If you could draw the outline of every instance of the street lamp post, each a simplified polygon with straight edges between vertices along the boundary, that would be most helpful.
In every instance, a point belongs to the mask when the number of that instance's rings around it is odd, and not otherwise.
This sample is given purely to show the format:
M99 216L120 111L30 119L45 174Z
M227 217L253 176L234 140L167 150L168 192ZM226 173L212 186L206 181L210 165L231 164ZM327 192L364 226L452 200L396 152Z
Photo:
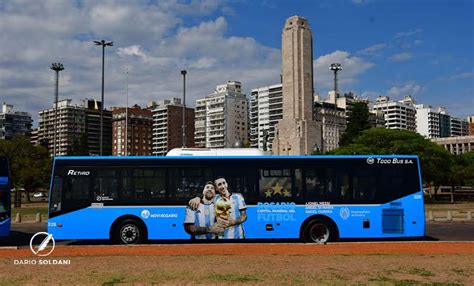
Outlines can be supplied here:
M129 73L128 72L128 67L126 73L127 75L126 79L127 77L126 96L126 110L125 127L125 156L128 156L128 108L129 104L128 99L129 94L128 93L128 77Z
M103 119L104 99L104 76L105 56L105 47L108 46L113 46L113 42L107 42L104 40L100 40L102 41L94 41L95 45L100 46L102 46L102 90L101 97L100 118L100 154L102 157L103 153Z
M339 63L332 63L329 68L330 70L334 71L334 112L335 110L334 117L334 128L335 134L334 132L335 142L334 141L336 149L337 148L338 142L338 137L337 118L337 102L338 92L337 79L337 75L338 71L342 70L342 65Z
M186 99L186 77L187 71L185 70L181 70L181 74L183 75L183 108L182 117L183 115L182 124L182 147L185 148L186 148L186 126L185 117Z
M338 92L337 83L337 75L338 71L342 70L342 65L339 63L334 63L330 65L329 69L333 71L334 71L334 83L335 99L335 103L337 106L337 94L338 96L337 90Z
M64 68L63 64L59 63L52 63L51 67L49 68L56 72L55 84L55 88L54 109L54 125L53 146L53 157L57 156L56 155L56 146L57 126L57 109L58 99L59 79L59 72L63 70L64 70Z

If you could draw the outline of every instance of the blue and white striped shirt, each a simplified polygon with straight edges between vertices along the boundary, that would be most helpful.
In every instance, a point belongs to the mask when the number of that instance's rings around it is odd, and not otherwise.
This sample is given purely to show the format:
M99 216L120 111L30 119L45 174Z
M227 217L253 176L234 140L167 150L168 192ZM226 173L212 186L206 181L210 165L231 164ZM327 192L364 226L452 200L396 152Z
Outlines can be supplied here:
M245 210L247 208L244 199L242 195L237 193L235 193L230 196L230 200L231 206L229 218L235 220L240 219L241 216L240 213L241 210ZM244 239L244 230L242 224L239 224L226 228L223 234L219 234L220 239ZM215 202L222 198L218 193L215 198Z
M199 227L210 227L214 224L216 219L215 216L215 210L214 203L206 204L200 203L198 208L195 212L188 207L186 209L186 215L184 223L187 224L193 224ZM195 239L214 239L216 234L208 233L210 234L195 235Z

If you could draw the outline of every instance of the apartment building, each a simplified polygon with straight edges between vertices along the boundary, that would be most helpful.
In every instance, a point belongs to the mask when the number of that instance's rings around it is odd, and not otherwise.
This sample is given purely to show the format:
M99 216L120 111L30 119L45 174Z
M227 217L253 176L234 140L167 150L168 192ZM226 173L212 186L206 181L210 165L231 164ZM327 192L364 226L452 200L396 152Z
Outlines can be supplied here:
M26 112L15 111L13 105L10 105L3 102L1 111L0 116L0 139L6 140L11 139L16 136L31 136L32 119L30 114Z
M152 151L153 155L165 155L170 150L174 148L179 148L183 147L183 131L182 127L183 123L183 105L180 98L164 99L153 107L152 113L153 121ZM185 111L185 119L186 147L194 147L195 121L194 123L195 113L195 109L186 106Z
M153 118L151 110L136 105L130 108L121 107L112 109L112 154L115 156L128 156L126 155L139 156L152 155L152 138Z
M213 93L204 98L196 100L195 129L195 147L222 148L231 147L237 142L246 142L248 139L248 102L246 97L241 90L241 83L237 81L228 81L227 83L217 86Z
M376 100L376 102L373 107L373 110L377 111L381 111L384 115L385 124L385 128L390 129L396 129L405 130L416 131L416 112L415 103L414 99L410 96L405 96L403 100L397 101L391 101L388 96L379 96Z
M277 122L283 118L282 93L282 83L278 84L256 88L251 91L249 120L250 128L250 147L270 151L272 150L272 143L275 136L275 126Z

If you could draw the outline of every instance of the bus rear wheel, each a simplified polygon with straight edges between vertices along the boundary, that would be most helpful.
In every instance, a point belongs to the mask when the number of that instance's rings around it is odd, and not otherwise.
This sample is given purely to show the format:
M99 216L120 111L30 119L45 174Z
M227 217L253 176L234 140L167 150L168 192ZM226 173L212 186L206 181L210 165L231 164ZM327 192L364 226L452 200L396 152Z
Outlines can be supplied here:
M126 220L117 225L115 233L115 241L122 244L134 244L143 243L145 234L143 227L137 221L133 220Z
M321 244L334 241L336 240L336 231L333 225L325 220L315 219L309 223L306 227L305 231L305 235L304 237L306 242L320 243Z

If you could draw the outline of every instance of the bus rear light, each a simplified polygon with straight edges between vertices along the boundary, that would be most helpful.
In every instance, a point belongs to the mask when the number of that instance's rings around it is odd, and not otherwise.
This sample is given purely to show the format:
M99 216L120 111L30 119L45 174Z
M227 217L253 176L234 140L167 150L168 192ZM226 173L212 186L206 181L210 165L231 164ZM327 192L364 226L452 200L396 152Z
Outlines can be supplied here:
M63 225L58 223L57 225L58 227L62 227Z

